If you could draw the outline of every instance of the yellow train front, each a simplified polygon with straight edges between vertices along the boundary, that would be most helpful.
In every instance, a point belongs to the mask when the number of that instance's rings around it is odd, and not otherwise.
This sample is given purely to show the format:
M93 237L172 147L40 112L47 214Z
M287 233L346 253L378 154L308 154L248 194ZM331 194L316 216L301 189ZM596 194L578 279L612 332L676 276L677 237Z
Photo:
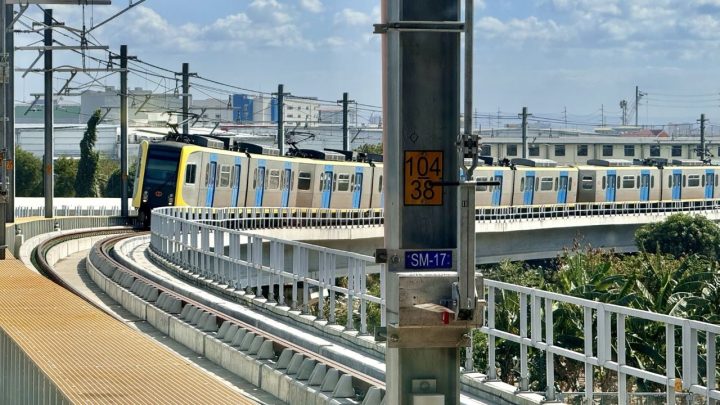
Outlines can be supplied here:
M351 209L370 209L382 207L382 163L362 158L359 162L356 155L338 153L329 151L301 151L304 157L281 157L277 150L251 144L238 144L230 151L222 141L206 137L192 137L193 144L168 141L153 143L143 142L140 147L133 203L143 224L148 225L152 208L167 206L244 207L281 207Z

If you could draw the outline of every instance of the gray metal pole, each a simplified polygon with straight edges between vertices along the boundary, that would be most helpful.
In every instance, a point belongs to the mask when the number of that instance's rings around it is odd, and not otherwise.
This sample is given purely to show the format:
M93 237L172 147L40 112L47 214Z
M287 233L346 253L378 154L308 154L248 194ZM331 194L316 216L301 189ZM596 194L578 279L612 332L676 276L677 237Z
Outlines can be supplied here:
M8 183L7 196L7 202L5 216L7 223L15 223L15 172L14 168L15 160L15 121L14 96L14 32L10 26L13 18L14 5L6 5L5 18L5 39L7 54L8 70L8 81L5 88L5 98L10 105L9 109L6 105L7 117L5 134L6 158L6 178Z
M285 156L285 144L284 121L284 87L283 83L278 85L277 100L278 117L277 126L277 140L279 152L281 156Z
M522 146L523 148L522 155L523 159L528 157L528 153L527 130L527 117L528 119L527 107L523 107L522 114Z
M474 16L474 0L465 0L465 59L464 78L465 82L464 91L464 133L467 135L472 135L473 111L473 68L474 52L473 48L474 38L473 28Z
M182 117L183 123L183 134L189 134L189 107L190 103L189 94L189 76L190 76L188 63L182 63L182 81L183 103L183 113Z
M639 96L640 98L639 90L639 86L636 86L635 97L635 126L637 127L639 123Z
M8 112L13 106L13 99L8 97L7 88L7 79L14 74L6 66L4 71L7 76L0 78L0 85L2 89L0 97L0 127L0 150L7 148L7 128L5 118ZM7 231L6 233L6 213L12 210L7 201L6 195L0 194L0 261L6 258ZM7 179L6 162L0 158L0 191L6 192L5 184L7 184ZM2 0L0 12L0 25L7 33L7 20L5 15L7 11L6 2ZM6 45L6 34L0 37L0 57L4 57L8 52ZM7 152L5 149L5 156Z
M44 123L45 127L44 136L44 181L45 215L46 218L52 218L54 213L53 208L54 182L53 176L54 172L54 153L53 134L54 116L52 72L53 66L53 54L52 50L46 48L44 52L44 77L45 81L44 86ZM44 23L46 27L44 31L44 45L50 48L53 44L53 35L51 26L53 25L52 9L45 9L44 16Z
M343 135L343 151L351 151L348 129L348 104L349 102L348 97L348 93L344 91L342 100L343 106L343 129L342 127Z
M121 179L121 216L125 217L129 217L128 194L128 75L127 71L128 63L127 45L121 45L120 54L121 71L120 76L120 153Z
M705 123L706 121L705 114L701 114L700 123L700 148L699 155L701 160L705 160L706 153L705 136Z
M456 249L458 245L458 187L430 186L431 182L419 183L432 201L415 200L409 205L407 197L413 200L412 183L406 165L406 159L436 163L440 155L442 162L434 167L442 172L442 181L459 182L457 137L460 132L460 32L411 32L389 28L382 38L383 62L383 118L385 222L385 247L388 251L408 249ZM424 345L417 345L388 347L386 354L386 402L390 404L407 405L413 403L414 386L432 386L436 394L444 396L440 403L454 405L459 403L459 386L460 352L457 347L438 347L433 336L420 330L416 335L425 340ZM459 0L441 1L418 1L382 0L382 25L392 27L402 21L460 21ZM388 271L386 281L386 318L388 327L399 324L404 306L400 301L400 279L415 274L402 271Z

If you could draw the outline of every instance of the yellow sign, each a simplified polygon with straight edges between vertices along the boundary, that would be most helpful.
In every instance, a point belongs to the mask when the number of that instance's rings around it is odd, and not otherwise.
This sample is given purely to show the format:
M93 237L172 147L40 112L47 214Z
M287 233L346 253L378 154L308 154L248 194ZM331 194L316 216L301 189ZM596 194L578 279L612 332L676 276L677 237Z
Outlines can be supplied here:
M443 187L439 184L443 178L443 151L405 151L404 158L404 205L434 206L443 204Z

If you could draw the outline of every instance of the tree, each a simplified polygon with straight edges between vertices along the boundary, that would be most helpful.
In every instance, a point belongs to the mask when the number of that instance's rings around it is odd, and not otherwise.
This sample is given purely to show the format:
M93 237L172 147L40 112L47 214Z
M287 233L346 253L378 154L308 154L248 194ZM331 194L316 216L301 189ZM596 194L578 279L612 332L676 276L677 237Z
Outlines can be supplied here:
M109 176L104 188L103 195L105 197L113 198L117 198L121 197L121 175L119 167ZM128 196L132 196L134 185L136 165L134 164L129 168L128 181Z
M710 220L702 216L696 216L684 214L670 215L664 222L645 225L637 230L635 236L636 243L640 250L654 253L669 254L677 258L690 255L697 254L712 259L720 258L720 227Z
M75 197L75 192L74 185L77 177L78 167L78 161L67 157L62 157L55 161L55 196L60 197Z
M77 197L97 197L99 194L98 181L97 177L98 173L99 154L93 149L97 140L97 126L100 120L101 114L101 110L96 110L88 122L86 131L80 144L81 154L77 176L75 182L75 192Z
M366 153L370 153L382 155L383 153L383 146L380 142L379 144L364 144L360 146L355 149L356 152Z
M31 153L24 150L18 147L16 150L15 160L16 180L16 195L23 197L38 197L42 196L43 180L42 161Z

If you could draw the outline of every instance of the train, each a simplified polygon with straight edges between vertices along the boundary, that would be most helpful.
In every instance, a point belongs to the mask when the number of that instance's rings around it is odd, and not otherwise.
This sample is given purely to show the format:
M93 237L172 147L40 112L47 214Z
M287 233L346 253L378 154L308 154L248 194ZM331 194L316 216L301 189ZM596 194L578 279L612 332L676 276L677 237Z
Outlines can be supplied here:
M332 150L317 151L294 148L285 156L280 156L278 150L249 143L236 142L228 138L182 135L155 142L144 141L140 144L132 202L143 224L149 224L151 210L156 207L173 206L234 207L288 207L330 209L383 209L383 163L380 155ZM635 162L618 159L591 160L583 165L560 165L548 159L514 159L501 165L483 164L474 169L473 177L479 183L476 189L476 206L480 208L503 207L532 207L552 205L570 205L578 203L690 201L720 198L718 184L720 169L700 161L686 160Z

